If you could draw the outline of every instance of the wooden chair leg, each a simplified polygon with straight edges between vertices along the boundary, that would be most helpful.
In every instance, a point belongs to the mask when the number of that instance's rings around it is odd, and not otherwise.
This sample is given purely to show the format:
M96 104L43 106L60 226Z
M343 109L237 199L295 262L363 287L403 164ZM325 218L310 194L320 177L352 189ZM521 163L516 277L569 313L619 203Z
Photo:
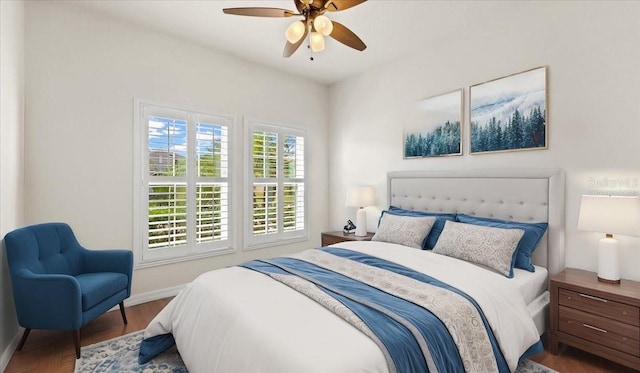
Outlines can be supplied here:
M25 328L25 330L21 339L17 347L17 351L20 351L25 343L28 336L31 330L30 328Z
M79 359L80 357L80 329L76 329L78 330L72 331L73 335L75 349L76 355L76 359Z
M124 324L128 324L128 323L125 312L124 303L122 302L119 303L120 310Z

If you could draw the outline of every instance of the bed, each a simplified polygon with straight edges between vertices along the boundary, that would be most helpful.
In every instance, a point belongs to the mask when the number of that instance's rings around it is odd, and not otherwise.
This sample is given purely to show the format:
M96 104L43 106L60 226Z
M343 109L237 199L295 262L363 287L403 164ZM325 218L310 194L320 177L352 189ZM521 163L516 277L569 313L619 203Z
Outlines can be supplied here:
M559 169L520 169L516 170L482 170L459 172L392 172L388 174L388 204L406 213L460 214L471 219L482 218L531 223L545 223L546 228L531 259L535 271L512 268L512 278L481 265L441 253L447 241L461 226L504 234L507 229L479 227L457 222L447 222L434 250L420 250L390 241L347 242L264 261L255 261L203 274L191 283L162 310L147 327L140 351L141 360L147 359L175 343L189 372L380 372L427 371L513 371L519 360L541 349L539 338L547 329L549 294L547 290L548 277L564 269L563 198L565 177ZM355 277L354 284L341 285L340 280L326 277L326 272ZM363 299L362 287L382 288L379 294ZM371 299L391 298L389 306L370 305ZM387 330L405 329L406 335L388 336ZM404 324L409 320L424 327ZM409 299L398 305L399 296ZM365 279L375 284L361 284Z

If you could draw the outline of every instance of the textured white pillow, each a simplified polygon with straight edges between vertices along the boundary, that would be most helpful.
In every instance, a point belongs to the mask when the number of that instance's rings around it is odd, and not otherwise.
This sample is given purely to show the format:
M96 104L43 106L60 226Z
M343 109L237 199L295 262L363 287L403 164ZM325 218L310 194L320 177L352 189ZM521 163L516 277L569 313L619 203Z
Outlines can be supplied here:
M404 216L384 213L381 217L378 228L372 239L374 241L381 241L399 244L420 249L425 238L428 234L435 222L435 217L426 217Z
M443 230L434 248L433 252L461 259L491 268L508 277L513 277L512 262L516 248L524 233L523 229L506 229L447 221Z

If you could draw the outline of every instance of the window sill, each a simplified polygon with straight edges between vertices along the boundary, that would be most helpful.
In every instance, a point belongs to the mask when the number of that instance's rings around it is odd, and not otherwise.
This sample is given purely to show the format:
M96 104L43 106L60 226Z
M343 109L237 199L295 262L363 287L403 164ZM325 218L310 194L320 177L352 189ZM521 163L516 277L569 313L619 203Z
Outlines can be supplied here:
M182 262L189 261L197 260L210 257L230 254L237 252L233 247L229 247L205 252L201 252L175 257L166 258L150 259L136 263L133 270L140 269L166 265Z
M296 243L308 241L309 240L308 235L303 236L284 239L273 241L258 243L254 243L246 246L242 251L250 251L262 249L271 247L280 246Z

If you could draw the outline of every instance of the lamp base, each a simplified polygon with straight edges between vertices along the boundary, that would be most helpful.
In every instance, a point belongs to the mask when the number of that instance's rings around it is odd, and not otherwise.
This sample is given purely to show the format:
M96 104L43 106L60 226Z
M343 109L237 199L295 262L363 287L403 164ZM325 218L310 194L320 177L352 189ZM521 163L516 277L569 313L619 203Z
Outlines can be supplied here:
M355 237L356 236L363 237L367 235L366 218L366 211L362 207L357 210L356 223Z
M620 284L621 282L621 280L620 279L616 280L611 280L602 278L598 276L597 279L600 282L612 284Z
M606 237L599 240L598 261L598 281L609 283L620 283L619 262L618 241L612 237Z

